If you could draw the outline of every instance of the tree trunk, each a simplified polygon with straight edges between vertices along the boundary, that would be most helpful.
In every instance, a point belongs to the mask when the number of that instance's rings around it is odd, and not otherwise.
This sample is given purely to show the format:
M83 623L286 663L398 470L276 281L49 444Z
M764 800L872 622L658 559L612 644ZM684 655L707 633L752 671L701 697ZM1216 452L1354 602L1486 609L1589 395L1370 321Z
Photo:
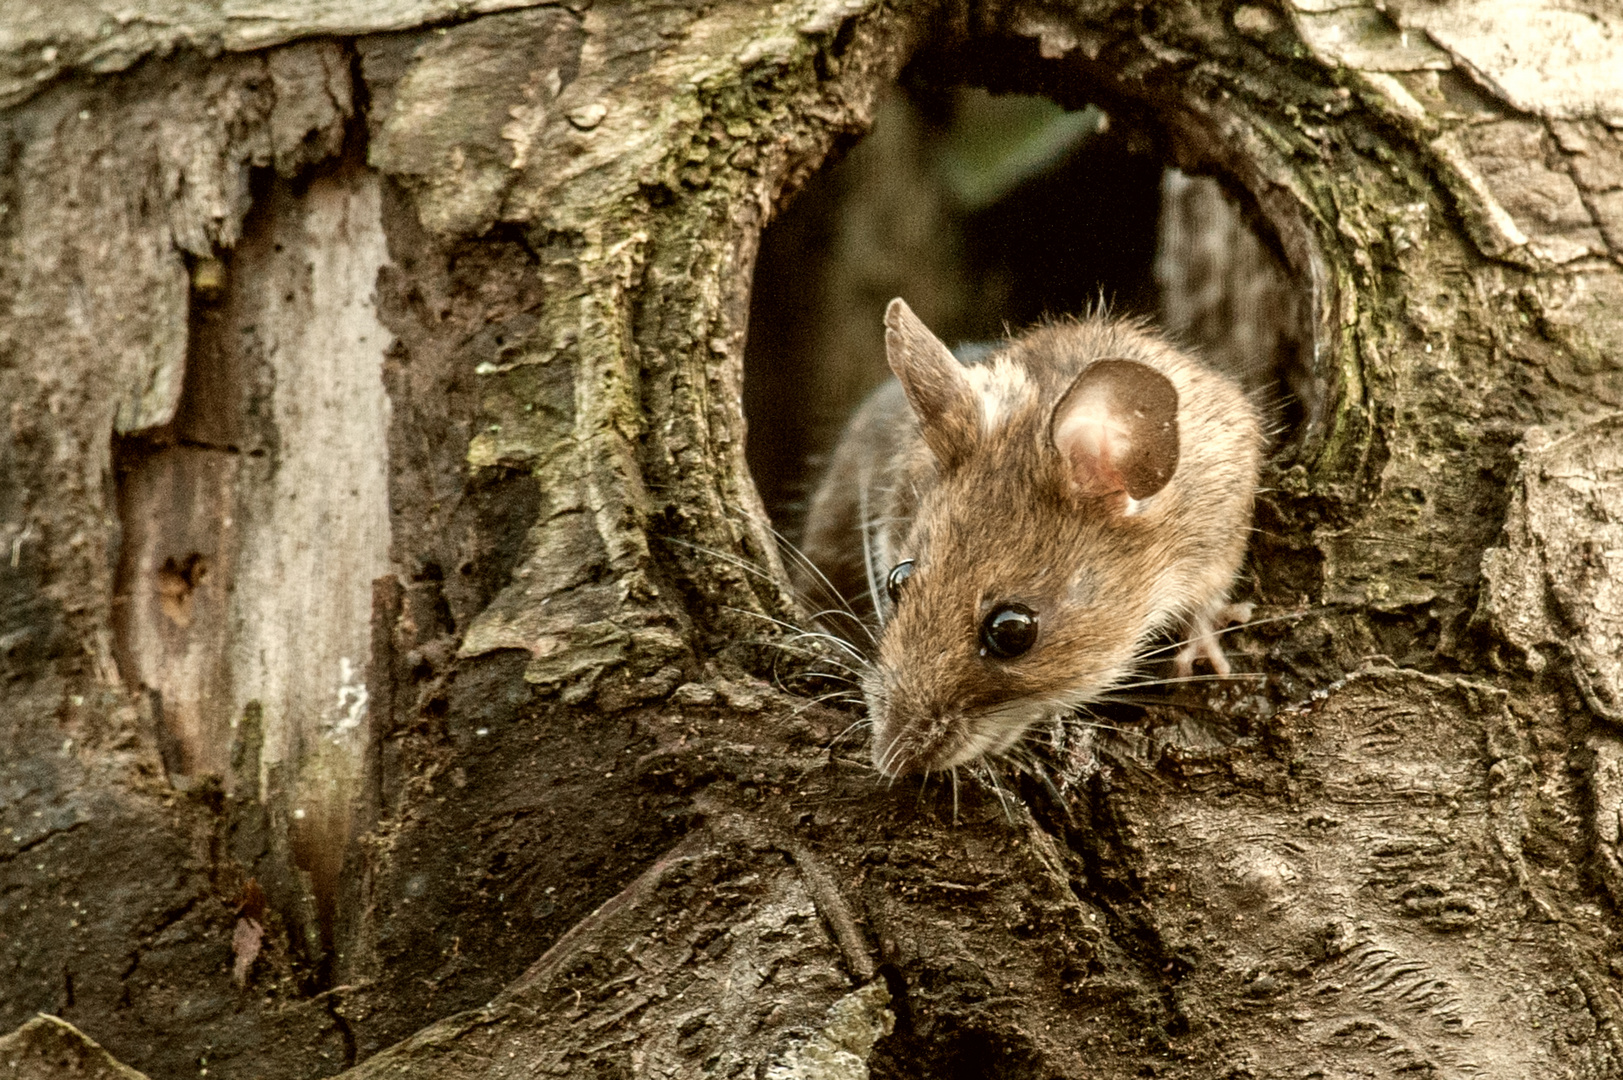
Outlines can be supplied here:
M1623 24L1614 13L1495 0L1398 7L1117 2L656 4L646 1L176 5L160 14L26 0L0 10L0 393L7 419L0 455L0 1031L18 1075L394 1076L1202 1077L1623 1076L1618 904L1623 894ZM1261 618L1235 651L1266 680L1173 696L1078 748L1063 786L1009 777L1013 790L879 784L843 731L857 718L785 693L765 619L802 620L743 457L742 360L754 256L765 222L828 156L867 128L878 96L908 62L921 80L1033 92L1141 122L1180 169L1220 176L1288 274L1303 347L1287 361L1288 427L1266 475L1249 569Z

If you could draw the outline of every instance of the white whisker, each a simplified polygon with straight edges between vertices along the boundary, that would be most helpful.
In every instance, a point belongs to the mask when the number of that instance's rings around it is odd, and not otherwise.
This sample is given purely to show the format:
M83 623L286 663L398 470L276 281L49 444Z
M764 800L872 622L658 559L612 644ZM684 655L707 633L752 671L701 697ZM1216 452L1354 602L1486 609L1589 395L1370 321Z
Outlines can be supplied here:
M830 609L826 608L812 617L819 618L826 614L836 613L849 618L858 623L875 643L873 636L866 623L851 607L820 568L794 544L775 528L771 528L772 534L779 544L780 551L785 551L791 555L797 564L810 573L826 595L837 607Z
M1010 808L1009 796L997 779L995 770L991 768L989 764L983 760L976 762L977 768L974 774L984 780L996 795L1008 821L1013 822L1014 816Z
M816 672L817 676L823 678L834 678L857 685L863 675L862 671L854 667L822 650L797 646L792 641L783 641L767 638L740 638L737 643L774 649L792 656L828 665L846 674L842 676L835 676L823 671Z
M1235 623L1221 628L1214 628L1211 632L1213 636L1223 636L1243 630L1299 619L1328 609L1322 608L1308 610ZM1140 653L1135 657L1140 662L1177 651L1190 643L1191 639L1186 637L1163 646Z
M883 622L883 608L880 602L871 532L872 525L868 511L868 489L866 476L861 476L859 480L858 489L859 511L859 523L862 542L865 573L870 600L876 621Z
M838 700L853 702L861 700L849 691L836 691L806 701L790 713L790 718L798 717L801 713L810 708L831 700Z
M872 727L872 721L865 717L853 722L830 740L825 748L830 750L852 732L866 726Z
M733 607L724 607L730 612L764 620L782 629L793 632L795 640L804 639L823 641L845 652L866 668L868 660L857 647L848 641L833 634L820 631L806 631L786 621L766 614Z
M809 569L837 607L824 607L812 617L818 619L831 615L854 622L876 646L877 641L867 621L855 612L812 561L775 531L772 535L779 540L780 549L789 551L800 564ZM767 570L731 553L697 544L675 537L664 537L670 542L713 557L723 562L774 586L782 588L785 584ZM754 615L762 614L728 606L732 612ZM807 608L817 606L805 602L805 597L795 597ZM780 626L790 625L779 621Z
M1108 694L1120 690L1128 690L1141 689L1158 686L1204 682L1266 681L1267 675L1263 673L1252 673L1238 672L1227 675L1203 674L1172 677L1117 684L1104 693ZM1104 700L1105 696L1101 695L1100 700Z

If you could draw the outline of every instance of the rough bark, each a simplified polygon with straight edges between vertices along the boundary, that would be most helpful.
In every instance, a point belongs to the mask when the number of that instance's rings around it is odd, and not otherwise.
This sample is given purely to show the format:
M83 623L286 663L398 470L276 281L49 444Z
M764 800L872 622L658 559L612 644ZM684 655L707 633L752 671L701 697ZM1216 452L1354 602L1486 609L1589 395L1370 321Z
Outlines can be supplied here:
M1488 1L1412 6L913 2L468 4L155 5L138 14L61 0L0 10L0 397L7 409L0 470L0 1026L8 1047L126 1076L48 1011L149 1076L483 1075L1054 1076L1618 1076L1620 814L1619 410L1623 386L1623 25L1604 10ZM1012 791L884 788L841 734L853 720L775 687L767 618L800 618L743 459L742 352L755 247L773 209L870 120L877 95L909 60L922 77L1098 102L1154 131L1171 163L1224 177L1299 290L1305 343L1287 376L1311 392L1271 464L1249 571L1262 622L1235 649L1265 681L1171 698L1077 747L1064 789L1011 778Z

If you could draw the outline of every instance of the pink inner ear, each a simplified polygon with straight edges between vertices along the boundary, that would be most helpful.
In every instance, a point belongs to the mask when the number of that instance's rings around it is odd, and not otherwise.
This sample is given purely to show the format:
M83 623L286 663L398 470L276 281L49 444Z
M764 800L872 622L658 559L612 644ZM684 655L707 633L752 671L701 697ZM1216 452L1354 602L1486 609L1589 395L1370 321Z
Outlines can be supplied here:
M1124 440L1126 434L1099 402L1091 401L1073 410L1062 420L1057 417L1053 435L1054 443L1071 464L1073 482L1081 494L1091 497L1102 496L1125 491L1128 485L1115 462L1125 449Z
M1163 488L1175 471L1179 455L1177 390L1165 376L1144 364L1117 359L1096 361L1079 375L1057 405L1051 423L1051 440L1070 464L1073 483L1079 493L1089 498L1124 492L1133 499L1145 499Z

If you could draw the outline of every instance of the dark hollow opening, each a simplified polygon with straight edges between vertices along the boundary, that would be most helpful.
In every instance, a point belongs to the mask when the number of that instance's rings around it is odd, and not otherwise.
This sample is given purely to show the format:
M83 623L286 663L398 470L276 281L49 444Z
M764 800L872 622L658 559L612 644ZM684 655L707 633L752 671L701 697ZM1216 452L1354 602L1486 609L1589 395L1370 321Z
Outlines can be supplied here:
M934 84L915 67L879 106L873 130L841 159L814 177L763 233L752 295L744 380L750 469L774 524L791 542L798 539L808 499L845 422L867 393L886 379L882 321L885 304L899 294L951 346L997 340L1046 318L1082 313L1103 304L1114 314L1142 317L1242 379L1285 440L1302 419L1305 300L1234 195L1209 178L1187 176L1168 165L1156 132L1130 113L1113 114L1093 105L1068 109L1043 96L992 93L977 87Z

